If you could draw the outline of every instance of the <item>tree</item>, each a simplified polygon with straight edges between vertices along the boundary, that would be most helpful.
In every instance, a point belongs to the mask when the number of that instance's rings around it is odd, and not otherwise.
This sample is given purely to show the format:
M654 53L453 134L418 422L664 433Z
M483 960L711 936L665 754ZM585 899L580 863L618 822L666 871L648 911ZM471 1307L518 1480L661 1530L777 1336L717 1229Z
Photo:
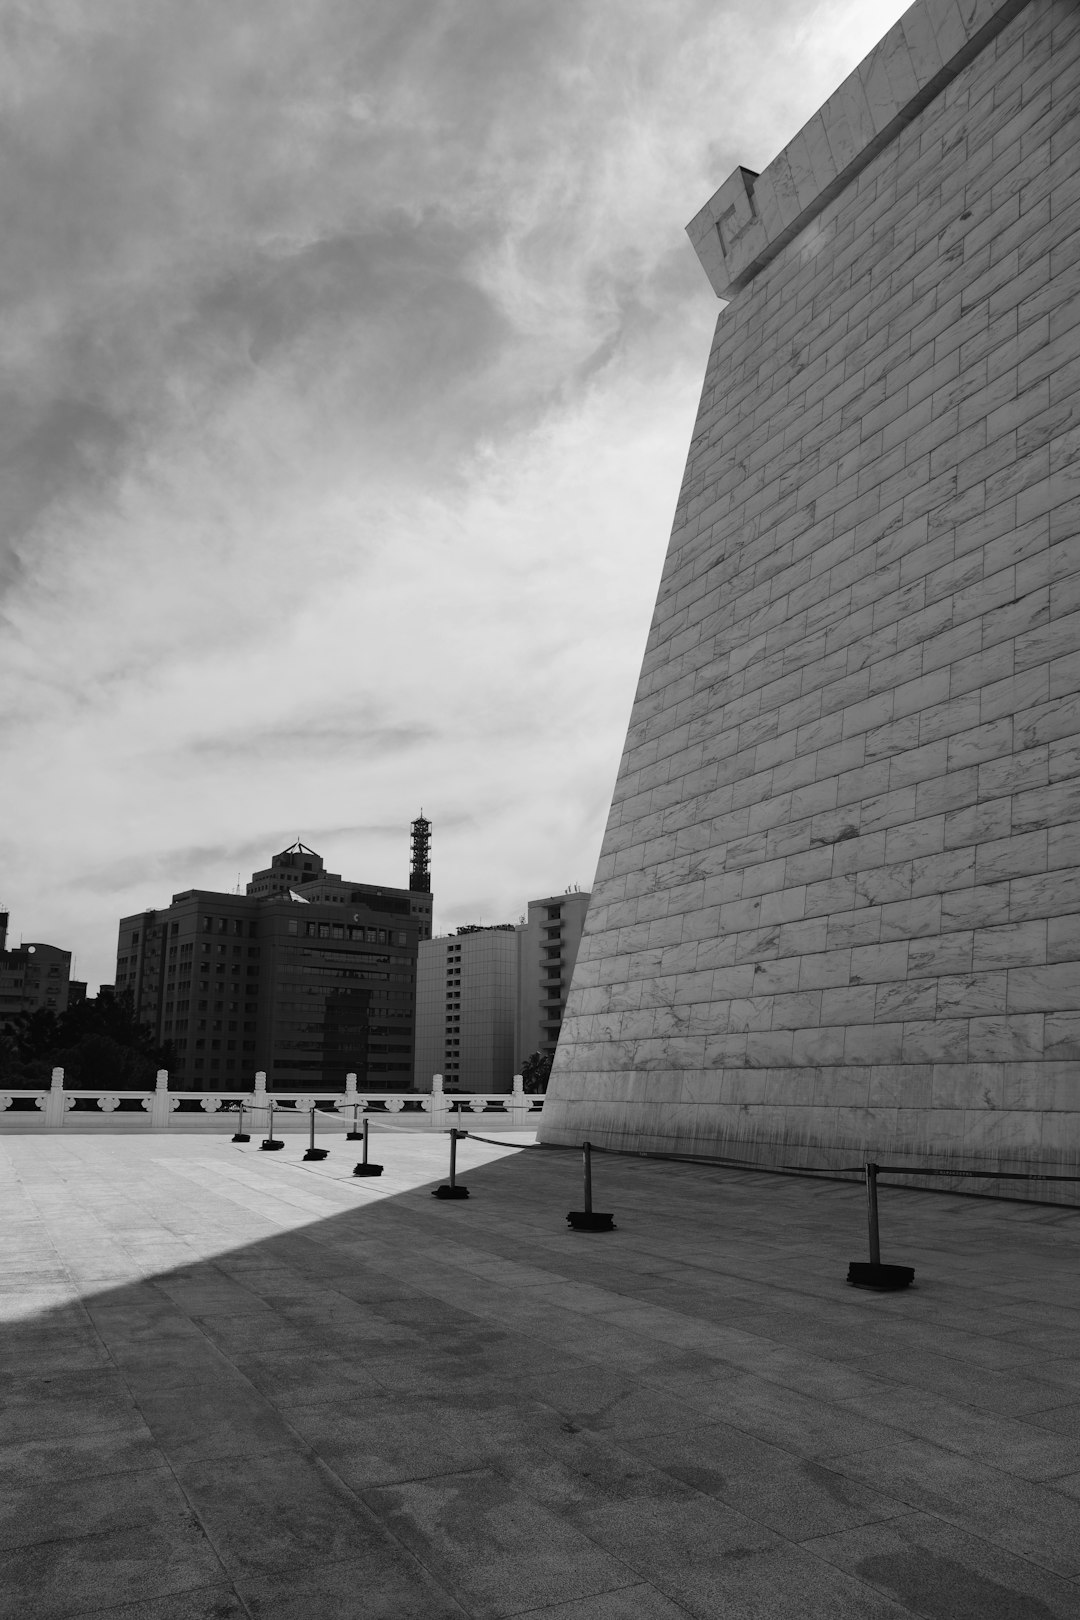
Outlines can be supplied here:
M546 1092L554 1055L534 1051L525 1061L522 1066L523 1089L527 1093L538 1094Z
M172 1060L171 1044L158 1045L150 1031L136 1020L131 993L117 994L105 991L57 1015L48 1009L19 1013L7 1021L0 1033L0 1075L10 1086L47 1084L53 1067L63 1067L67 1086L91 1088L152 1089L158 1068L168 1068Z

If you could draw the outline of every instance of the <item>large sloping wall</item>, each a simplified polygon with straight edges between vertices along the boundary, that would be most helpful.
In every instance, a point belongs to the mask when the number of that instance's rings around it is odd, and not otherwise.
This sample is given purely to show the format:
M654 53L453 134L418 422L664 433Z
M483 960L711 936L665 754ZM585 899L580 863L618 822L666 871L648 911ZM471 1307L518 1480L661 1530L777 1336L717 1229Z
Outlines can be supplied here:
M689 229L715 291L724 296L654 618L541 1128L541 1138L827 1165L867 1149L908 1162L1075 1165L1080 1152L1080 96L1080 10L1072 0L920 0L763 175L737 169Z

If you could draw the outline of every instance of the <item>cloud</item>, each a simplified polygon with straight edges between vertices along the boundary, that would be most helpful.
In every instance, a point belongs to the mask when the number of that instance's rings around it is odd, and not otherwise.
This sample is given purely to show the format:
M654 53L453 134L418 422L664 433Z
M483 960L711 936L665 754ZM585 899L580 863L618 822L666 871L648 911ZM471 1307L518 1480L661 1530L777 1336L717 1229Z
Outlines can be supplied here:
M351 875L404 882L407 822L422 802L435 821L435 896L457 922L472 903L516 916L528 895L590 882L717 308L681 228L738 161L760 168L902 9L847 0L815 7L692 0L521 0L521 4L246 0L33 0L0 14L0 170L6 225L0 241L0 725L5 744L3 819L18 835L7 868L7 897L37 935L73 943L107 980L116 917L192 884L233 886L237 863L264 864L286 828L329 829L328 865Z
M306 724L267 724L260 730L221 732L196 738L188 745L187 754L192 760L205 759L220 760L247 768L253 762L275 757L291 764L298 759L328 757L336 761L343 749L354 750L366 760L376 757L394 756L432 742L439 736L434 728L420 724L379 725L364 721L363 716L345 713L338 718L317 714Z

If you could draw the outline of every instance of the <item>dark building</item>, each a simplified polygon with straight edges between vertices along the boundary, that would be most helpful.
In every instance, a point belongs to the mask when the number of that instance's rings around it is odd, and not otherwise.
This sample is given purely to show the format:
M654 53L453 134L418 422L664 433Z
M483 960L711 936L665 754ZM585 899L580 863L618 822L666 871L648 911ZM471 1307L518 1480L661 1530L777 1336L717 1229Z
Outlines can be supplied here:
M40 942L22 944L10 950L5 949L9 917L8 912L0 912L0 1024L20 1013L44 1009L59 1014L67 1009L69 1001L71 952Z
M124 918L120 925L115 988L132 992L137 1018L175 1051L170 1078L176 1089L209 1090L250 1087L255 1071L265 1071L269 1090L344 1089L346 1074L355 1073L360 1090L411 1089L413 1063L417 945L431 933L431 893L353 882L325 870L320 855L299 842L273 857L270 867L254 874L244 895L192 890L177 894L168 908Z

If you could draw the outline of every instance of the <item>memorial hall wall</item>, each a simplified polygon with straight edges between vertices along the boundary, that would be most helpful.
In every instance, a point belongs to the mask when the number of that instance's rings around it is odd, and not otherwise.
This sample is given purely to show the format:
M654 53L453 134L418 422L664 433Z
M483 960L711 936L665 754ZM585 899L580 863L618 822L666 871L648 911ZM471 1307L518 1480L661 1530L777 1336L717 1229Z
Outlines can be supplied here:
M919 1164L1076 1166L1080 1141L1080 7L1060 0L1005 6L924 0L761 177L738 170L693 228L703 263L730 300L720 315L540 1134L541 1139L827 1165L868 1150ZM886 83L893 107L875 107L875 85Z

